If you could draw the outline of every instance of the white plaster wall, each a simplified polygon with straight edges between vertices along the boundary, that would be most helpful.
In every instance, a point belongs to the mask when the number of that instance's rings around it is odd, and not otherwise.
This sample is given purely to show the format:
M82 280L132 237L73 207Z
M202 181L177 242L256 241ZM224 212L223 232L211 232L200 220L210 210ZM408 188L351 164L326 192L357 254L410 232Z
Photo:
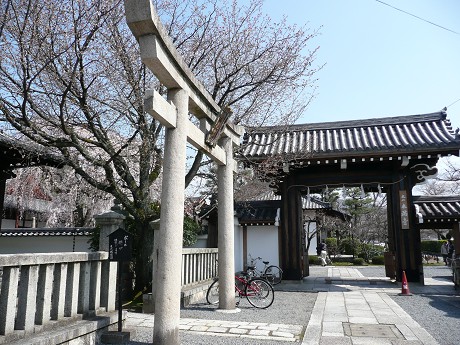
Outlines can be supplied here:
M317 235L315 235L311 240L310 246L308 252L309 255L317 255L317 249L316 251L317 245ZM316 231L316 222L311 222L309 226L309 229L310 233ZM306 244L307 242L307 238L305 242Z
M2 219L1 229L14 229L16 224L16 221L13 219ZM38 222L37 220L36 225L37 228L46 227L46 222ZM31 228L32 226L32 222L33 221L29 220L25 222L24 226L27 228ZM23 225L23 221L21 219L20 223L21 227Z
M235 218L234 229L235 229L234 238L234 246L235 266L235 270L236 272L241 271L244 269L243 262L244 264L243 257L243 229L242 227L238 225L238 220L239 219Z
M79 236L75 237L75 248L73 248L73 236L47 236L45 237L0 237L0 254L32 253L42 253L65 252L90 252L88 241L89 237L83 236Z
M197 242L192 245L187 247L188 248L207 248L207 241L208 235L198 235L197 238Z
M15 228L15 220L11 219L2 219L1 229L10 229Z
M274 226L248 226L247 231L247 253L254 258L261 257L265 261L269 261L271 265L279 265L278 235L278 227ZM257 267L261 269L265 266L260 260ZM250 262L248 257L248 264Z

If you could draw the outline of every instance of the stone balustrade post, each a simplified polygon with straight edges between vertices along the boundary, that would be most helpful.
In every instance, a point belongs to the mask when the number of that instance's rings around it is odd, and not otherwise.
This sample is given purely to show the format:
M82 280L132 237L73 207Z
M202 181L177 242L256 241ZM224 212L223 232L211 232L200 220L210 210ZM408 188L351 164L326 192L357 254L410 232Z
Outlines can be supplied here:
M27 333L32 333L34 328L36 304L39 265L27 265L20 268L20 282L18 290L18 296L17 314L15 328L17 330L23 330Z
M0 335L3 335L14 332L17 297L18 286L19 280L19 275L20 269L17 265L16 267L4 267L3 272L1 284L0 297Z
M39 277L37 291L37 308L35 314L35 323L38 325L42 325L47 324L50 320L50 313L52 300L53 282L53 273L54 267L51 265L41 265L39 269ZM76 315L76 309L75 312Z
M65 302L66 284L68 264L66 263L59 263L55 264L54 271L53 289L54 293L52 298L51 313L51 320L58 320L64 317Z

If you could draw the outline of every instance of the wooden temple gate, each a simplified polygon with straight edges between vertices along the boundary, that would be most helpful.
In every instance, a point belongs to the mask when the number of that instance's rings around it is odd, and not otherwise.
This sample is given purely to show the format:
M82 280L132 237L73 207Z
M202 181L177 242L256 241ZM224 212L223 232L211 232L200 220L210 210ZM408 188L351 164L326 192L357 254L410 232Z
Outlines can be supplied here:
M389 251L394 254L396 277L400 281L403 269L409 282L423 282L423 270L420 245L420 233L416 225L414 207L412 201L412 187L437 173L435 165L440 157L451 155L459 156L460 138L458 130L454 132L444 110L436 113L375 119L287 126L282 128L276 127L256 128L245 137L243 156L254 164L267 164L271 161L278 162L273 174L272 185L282 197L281 224L282 230L281 243L281 264L286 279L297 280L309 275L308 258L303 241L303 226L301 214L301 194L320 192L327 188L336 188L362 186L367 191L387 193ZM276 155L285 159L275 159Z
M456 286L460 286L460 267L458 264L460 260L460 195L440 196L431 196L418 196L413 198L413 201L416 208L416 218L417 226L420 231L424 229L437 230L450 230L451 238L453 238L454 250L456 254L454 259L457 259L453 265L453 279Z

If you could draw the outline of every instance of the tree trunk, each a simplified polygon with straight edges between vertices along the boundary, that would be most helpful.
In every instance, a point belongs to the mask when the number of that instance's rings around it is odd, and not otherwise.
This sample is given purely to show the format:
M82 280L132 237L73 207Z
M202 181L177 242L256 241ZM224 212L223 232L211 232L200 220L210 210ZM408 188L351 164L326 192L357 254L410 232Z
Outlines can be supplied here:
M145 220L136 220L135 223L136 232L134 248L137 249L134 256L135 292L142 291L147 291L151 289L152 275L152 261L151 257L153 250L153 229L150 228L149 221Z

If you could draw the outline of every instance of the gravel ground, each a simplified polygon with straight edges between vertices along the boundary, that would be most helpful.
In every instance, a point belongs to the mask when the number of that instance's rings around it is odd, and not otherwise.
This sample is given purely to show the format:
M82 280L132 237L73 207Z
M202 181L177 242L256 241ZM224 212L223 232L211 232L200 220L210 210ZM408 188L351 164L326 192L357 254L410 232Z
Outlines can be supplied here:
M318 294L314 292L291 292L275 291L275 298L273 303L268 309L258 309L251 306L246 298L242 298L238 308L242 311L234 314L226 314L215 311L217 307L212 305L207 304L204 300L189 307L181 309L181 318L215 319L233 321L261 322L266 323L299 324L306 326L310 317L312 309L315 303Z
M415 294L411 297L406 296L389 295L399 305L416 321L434 337L440 345L456 345L460 344L460 294L452 295ZM427 278L434 278L442 280L451 281L452 274L450 268L445 266L424 266L424 276ZM363 275L376 277L385 276L383 267L368 266L359 268Z
M187 332L181 332L180 334L181 344L194 345L246 345L244 344L253 345L287 345L292 343L284 341L275 341L265 340L246 338L241 338L224 336L200 335L194 334ZM128 345L147 345L151 344L152 340L152 331L153 330L149 329L145 331L137 331L137 333L134 341L129 342Z

